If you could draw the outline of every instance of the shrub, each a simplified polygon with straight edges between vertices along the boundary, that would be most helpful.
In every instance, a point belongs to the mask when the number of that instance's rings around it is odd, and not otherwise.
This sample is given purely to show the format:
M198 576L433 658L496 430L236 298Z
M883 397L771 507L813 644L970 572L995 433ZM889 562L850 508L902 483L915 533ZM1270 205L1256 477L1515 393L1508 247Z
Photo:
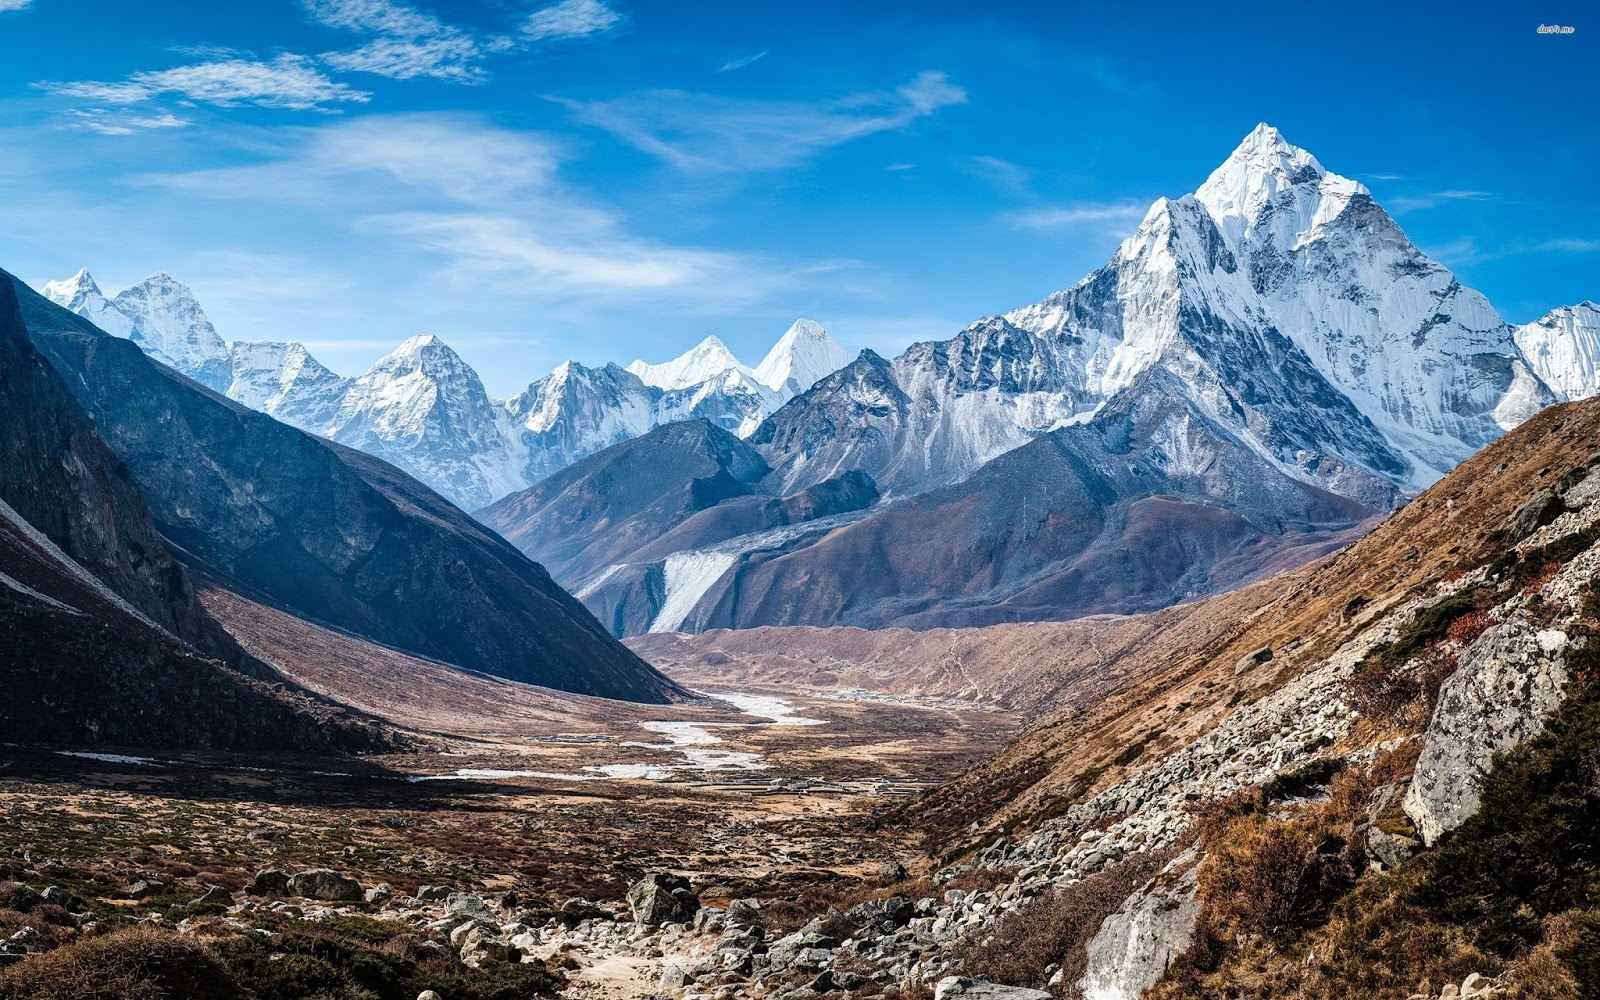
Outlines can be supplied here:
M241 988L212 952L201 945L171 933L142 928L132 928L83 939L30 958L0 973L0 1000L147 1000L151 998L183 998L187 1000L233 1000L241 994Z
M1488 614L1482 611L1473 611L1458 619L1449 626L1446 635L1448 641L1460 645L1467 645L1474 641L1488 629L1491 623Z
M1106 917L1117 910L1129 896L1149 882L1177 853L1170 849L1135 855L1118 864L1007 913L986 940L965 942L956 952L956 962L963 975L982 977L1007 985L1039 988L1045 985L1047 967L1060 963L1064 986L1056 990L1058 995L1069 995L1086 968L1086 946Z

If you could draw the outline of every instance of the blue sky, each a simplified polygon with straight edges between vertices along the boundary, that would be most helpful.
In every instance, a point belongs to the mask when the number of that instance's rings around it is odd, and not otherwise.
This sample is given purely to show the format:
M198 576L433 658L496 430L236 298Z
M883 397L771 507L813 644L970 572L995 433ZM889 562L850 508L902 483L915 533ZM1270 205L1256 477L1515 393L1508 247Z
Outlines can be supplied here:
M160 269L189 282L227 339L303 339L331 367L354 374L411 333L437 333L458 348L494 391L509 394L561 361L662 360L714 332L752 365L795 316L816 317L848 348L894 353L914 339L945 338L976 317L1039 299L1102 264L1155 198L1191 192L1258 121L1269 121L1335 171L1363 180L1416 241L1518 322L1600 293L1600 210L1596 204L1600 24L1588 3L1547 2L1532 16L1505 4L1194 5L1190 4L736 3L483 0L257 0L251 3L0 0L0 265L35 283L89 266L109 293ZM1540 22L1574 26L1571 35L1539 35Z

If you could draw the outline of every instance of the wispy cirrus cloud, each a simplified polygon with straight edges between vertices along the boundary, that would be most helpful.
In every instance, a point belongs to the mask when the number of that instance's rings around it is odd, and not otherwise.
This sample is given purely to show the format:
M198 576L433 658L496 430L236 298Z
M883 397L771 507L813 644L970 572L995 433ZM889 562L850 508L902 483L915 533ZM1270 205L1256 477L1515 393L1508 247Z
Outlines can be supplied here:
M139 72L121 81L47 82L35 85L58 95L88 100L99 104L134 105L172 95L193 101L223 106L247 105L294 110L330 110L330 105L368 102L372 95L328 78L305 56L285 54L268 61L242 56L224 58L166 70Z
M967 93L941 72L927 71L892 91L865 92L817 102L756 100L671 90L646 91L606 101L562 101L579 120L611 132L619 138L686 171L705 172L770 171L794 166L837 146L871 134L904 129L944 108L967 103Z
M1512 240L1493 245L1486 245L1476 237L1469 236L1425 248L1430 255L1449 266L1456 267L1475 265L1529 255L1581 255L1600 253L1600 239L1581 237L1567 237L1538 240Z
M7 12L18 11L28 7L32 0L0 0L0 13Z
M764 58L769 54L769 50L763 50L753 54L728 60L720 66L718 72L724 73L736 71L747 67Z
M1032 208L1010 213L1004 217L1011 227L1018 230L1051 230L1091 223L1137 221L1145 215L1150 206L1131 202L1087 203Z
M464 83L479 83L488 75L480 64L485 51L474 35L417 8L392 0L303 0L307 11L315 20L327 26L377 36L354 50L322 53L321 60L334 69L347 72L365 72L400 80L428 77Z
M162 112L151 114L139 114L100 108L86 109L71 109L65 113L66 127L111 136L130 135L152 130L186 127L192 123L169 112Z
M1447 204L1465 202L1484 202L1495 200L1495 196L1489 192L1469 190L1450 189L1396 196L1386 199L1383 204L1390 212L1403 213L1434 208Z
M286 142L263 162L251 165L138 177L136 183L165 188L192 198L282 202L312 207L319 213L342 213L351 232L419 249L443 262L438 276L452 285L529 298L572 300L592 296L668 299L694 307L726 309L730 301L757 301L806 270L804 262L779 265L754 255L677 244L633 232L619 212L565 186L559 176L563 147L546 137L499 127L475 118L455 115L411 114L357 117L321 127L280 131Z
M580 39L609 32L623 23L623 15L603 0L565 0L534 11L522 24L519 33L524 40L531 42L544 42Z

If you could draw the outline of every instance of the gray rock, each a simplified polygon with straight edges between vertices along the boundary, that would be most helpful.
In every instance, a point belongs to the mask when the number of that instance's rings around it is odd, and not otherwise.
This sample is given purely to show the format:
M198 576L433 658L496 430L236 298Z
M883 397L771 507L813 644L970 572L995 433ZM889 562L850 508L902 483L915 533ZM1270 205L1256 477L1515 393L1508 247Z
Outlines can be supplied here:
M454 916L486 920L490 917L489 909L485 901L479 895L468 893L452 893L446 898L447 911Z
M1484 633L1460 654L1460 665L1442 685L1423 749L1402 806L1429 847L1445 833L1456 828L1478 811L1481 779L1495 752L1511 747L1537 733L1552 710L1558 705L1568 676L1563 657L1568 637L1560 631L1537 631L1525 617L1517 615Z
M443 1000L440 994L432 990L426 990L418 995L417 1000Z
M682 989L693 983L694 979L688 972L675 963L669 962L664 965L663 970L658 982L658 988L664 990L675 990Z
M365 897L359 882L328 869L313 869L294 874L288 881L288 893L297 897L327 901L361 901Z
M373 888L367 890L364 894L365 901L370 904L376 904L385 902L393 897L393 892L387 883L383 883Z
M508 962L516 960L515 950L510 941L499 934L496 928L485 926L474 926L465 936L460 945L460 953L463 963L476 968L487 962Z
M904 864L897 859L891 859L879 867L878 877L882 882L890 884L902 881L908 877L908 872Z
M689 923L701 907L698 898L692 891L687 879L672 874L652 874L641 880L628 890L627 899L635 921L642 924L656 925L667 923Z
M585 920L603 919L609 916L599 905L581 897L571 897L562 903L558 911L558 918L568 926L575 926Z
M454 927L449 933L449 939L453 947L461 948L465 941L468 934L476 930L485 929L498 932L496 928L484 920L473 918L464 921Z
M1246 654L1236 663L1234 672L1236 676L1242 675L1257 666L1272 660L1273 654L1271 647L1267 646L1252 651Z
M1411 838L1387 832L1373 825L1367 832L1367 844L1369 853L1387 868L1397 868L1418 851L1422 845L1417 841Z
M164 883L153 879L141 879L126 887L125 894L134 899L144 899L156 895L165 889Z
M217 905L230 906L234 903L231 893L223 887L213 885L208 887L205 893L194 902L198 905Z
M1084 995L1101 1000L1137 1000L1162 976L1171 961L1189 947L1200 905L1195 898L1197 879L1196 854L1192 849L1171 862L1159 877L1128 898L1119 910L1106 918L1086 948L1086 971L1078 986ZM1181 872L1175 881L1171 875Z
M1054 1000L1048 991L1001 985L986 981L953 976L940 979L935 988L935 1000L950 1000L957 997L977 998L981 1000Z
M414 898L423 901L445 901L453 892L448 887L440 886L423 886L418 889Z
M914 904L904 896L895 895L884 899L874 899L858 905L848 912L847 916L858 925L873 928L885 933L891 932L898 927L906 925L915 915L916 909Z

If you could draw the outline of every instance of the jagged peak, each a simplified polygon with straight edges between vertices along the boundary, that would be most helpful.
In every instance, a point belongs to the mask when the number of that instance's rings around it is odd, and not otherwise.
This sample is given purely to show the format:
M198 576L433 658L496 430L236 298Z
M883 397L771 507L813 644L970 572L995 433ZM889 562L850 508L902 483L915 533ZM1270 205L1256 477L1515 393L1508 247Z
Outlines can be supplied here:
M768 353L754 372L755 379L769 389L780 390L792 382L794 391L804 391L821 378L847 364L850 359L848 353L829 336L821 324L807 318L798 318L788 329Z
M625 368L646 384L669 391L686 388L712 379L731 369L747 370L717 336L711 334L688 351L666 362L652 364L637 358Z
M90 294L103 296L101 290L87 268L81 268L69 278L49 281L39 287L40 294L59 304L67 305L77 297Z
M1276 128L1263 123L1255 128L1197 190L1195 196L1225 231L1245 229L1254 224L1264 206L1284 190L1299 185L1319 185L1328 173L1311 153L1286 141Z

